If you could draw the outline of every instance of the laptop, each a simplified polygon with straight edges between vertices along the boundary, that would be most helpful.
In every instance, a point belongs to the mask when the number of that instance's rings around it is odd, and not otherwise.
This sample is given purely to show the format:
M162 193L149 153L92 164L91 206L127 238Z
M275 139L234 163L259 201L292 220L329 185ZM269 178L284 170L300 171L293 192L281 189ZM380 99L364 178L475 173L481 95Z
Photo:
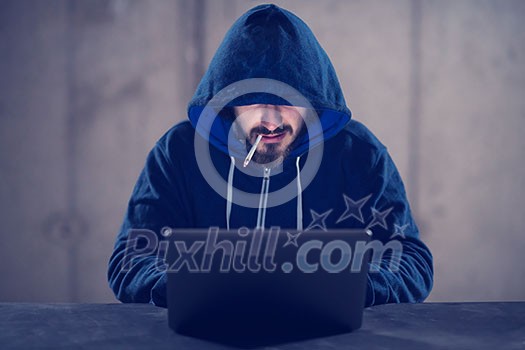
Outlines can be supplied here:
M167 256L167 294L169 326L178 333L241 346L255 346L347 332L355 330L361 326L366 294L368 265L370 258L370 251L362 248L370 241L372 233L368 230L354 230L350 229L297 231L278 228L225 230L212 227L208 229L172 229Z

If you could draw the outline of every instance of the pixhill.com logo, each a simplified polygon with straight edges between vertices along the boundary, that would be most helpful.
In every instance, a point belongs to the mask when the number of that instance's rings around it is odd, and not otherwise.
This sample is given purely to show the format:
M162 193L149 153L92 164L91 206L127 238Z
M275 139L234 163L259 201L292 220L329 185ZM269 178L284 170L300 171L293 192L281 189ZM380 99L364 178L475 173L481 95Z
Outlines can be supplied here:
M128 271L144 259L156 259L155 269L172 273L184 272L195 273L208 273L214 271L222 273L256 273L263 272L272 273L280 270L285 273L290 273L296 269L303 273L314 273L321 270L330 273L354 272L358 273L365 267L371 272L378 272L382 265L392 271L398 271L402 253L402 245L397 239L384 243L378 240L362 239L352 239L350 231L347 237L340 235L336 238L328 232L282 230L278 227L272 227L268 230L240 228L236 231L222 231L217 227L210 227L208 230L195 235L191 234L179 238L176 231L169 228L162 228L162 239L153 231L145 229L133 229L129 231L125 254L122 264L122 271Z

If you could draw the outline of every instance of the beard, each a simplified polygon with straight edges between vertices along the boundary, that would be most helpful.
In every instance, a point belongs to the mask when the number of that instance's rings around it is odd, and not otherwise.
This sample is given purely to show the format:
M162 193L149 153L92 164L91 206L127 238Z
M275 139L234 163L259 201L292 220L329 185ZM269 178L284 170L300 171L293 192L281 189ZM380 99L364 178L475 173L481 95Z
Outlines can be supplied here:
M261 146L265 149L256 151L252 159L257 163L263 165L277 165L283 162L284 159L288 156L292 149L289 147L283 147L281 144L276 143L272 144L265 144Z
M293 139L288 145L284 145L281 143L260 143L257 150L254 154L252 159L258 164L267 166L268 167L275 167L282 163L296 147L297 147L306 131L306 128L302 126L300 130L296 134ZM270 134L262 128L258 127L249 132L253 139L253 135L264 134ZM293 129L288 125L282 126L283 132L289 132L293 137ZM247 145L249 145L248 149L252 147L249 139L247 139Z

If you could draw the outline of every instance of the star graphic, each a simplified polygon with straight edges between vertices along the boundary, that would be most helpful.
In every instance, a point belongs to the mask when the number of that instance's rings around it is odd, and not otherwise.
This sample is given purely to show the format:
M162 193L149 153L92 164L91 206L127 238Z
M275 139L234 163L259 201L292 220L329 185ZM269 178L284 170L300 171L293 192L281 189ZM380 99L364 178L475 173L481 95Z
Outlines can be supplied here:
M287 240L283 246L284 247L289 246L287 245L292 245L296 247L298 247L297 239L301 234L303 232L299 232L296 234L295 235L288 232L286 232L287 236Z
M319 214L313 210L311 208L310 211L312 217L312 221L304 231L307 231L314 228L314 227L318 227L324 231L327 231L326 225L325 221L326 219L332 211L334 209L331 209L321 214Z
M371 209L373 218L372 222L366 228L370 228L376 225L378 225L384 228L384 229L388 229L386 222L386 218L393 209L393 207L391 207L381 212L374 208Z
M410 224L406 224L402 226L400 226L396 224L394 224L395 231L394 232L390 237L390 239L400 236L401 238L405 239L405 232L404 232L409 225Z
M364 219L361 211L365 203L371 198L372 194L369 195L356 201L352 200L351 198L344 194L343 195L346 207L345 211L339 218L336 222L336 224L348 218L352 217L356 218L359 222L364 223Z

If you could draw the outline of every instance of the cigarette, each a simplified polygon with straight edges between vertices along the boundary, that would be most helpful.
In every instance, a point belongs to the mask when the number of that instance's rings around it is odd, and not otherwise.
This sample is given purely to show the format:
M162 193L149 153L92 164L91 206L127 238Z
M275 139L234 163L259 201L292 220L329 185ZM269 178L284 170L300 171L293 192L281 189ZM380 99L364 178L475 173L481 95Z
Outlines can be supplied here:
M257 137L255 142L251 148L246 158L245 158L243 166L245 167L248 165L252 158L255 152L257 147L263 136L262 134L259 134Z

